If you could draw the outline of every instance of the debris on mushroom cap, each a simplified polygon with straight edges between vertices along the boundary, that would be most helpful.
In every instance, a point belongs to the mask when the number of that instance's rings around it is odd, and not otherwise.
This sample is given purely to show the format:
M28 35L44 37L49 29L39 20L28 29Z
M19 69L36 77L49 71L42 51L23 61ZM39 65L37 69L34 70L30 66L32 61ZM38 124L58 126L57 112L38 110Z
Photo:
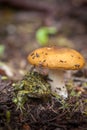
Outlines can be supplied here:
M73 70L81 69L85 64L85 60L81 54L75 50L74 49L66 48L50 47L45 47L37 49L36 50L30 53L28 57L28 61L32 64L37 66L42 65L40 66L47 67L53 69L58 69L58 68L62 69Z

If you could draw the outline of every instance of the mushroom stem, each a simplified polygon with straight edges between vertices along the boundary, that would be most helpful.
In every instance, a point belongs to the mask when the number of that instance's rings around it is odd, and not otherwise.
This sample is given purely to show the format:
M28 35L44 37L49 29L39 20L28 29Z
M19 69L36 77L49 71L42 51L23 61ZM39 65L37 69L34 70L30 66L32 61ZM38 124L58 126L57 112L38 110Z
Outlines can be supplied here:
M51 69L49 72L49 78L53 81L50 82L51 86L51 88L52 92L57 94L64 98L65 100L68 96L68 94L64 81L64 71L62 70Z

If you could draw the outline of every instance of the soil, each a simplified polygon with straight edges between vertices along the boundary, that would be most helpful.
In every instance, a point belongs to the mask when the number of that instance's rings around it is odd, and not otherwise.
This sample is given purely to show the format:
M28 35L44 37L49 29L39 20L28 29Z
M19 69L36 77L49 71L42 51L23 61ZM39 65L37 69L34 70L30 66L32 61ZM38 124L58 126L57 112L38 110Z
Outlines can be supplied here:
M3 53L0 53L0 111L0 130L87 130L87 64L84 65L86 66L82 69L74 72L70 71L69 73L65 72L65 80L66 84L71 85L71 90L69 87L69 93L71 93L72 85L74 89L75 95L69 95L68 99L64 101L58 100L54 97L50 97L50 99L46 101L42 99L31 98L26 102L25 102L23 111L17 109L17 105L13 102L14 90L13 83L20 81L26 73L30 71L31 65L27 62L27 57L30 52L35 49L43 46L38 43L36 36L37 31L40 27L47 26L51 26L56 27L57 33L53 35L49 35L49 40L46 46L57 45L55 46L68 47L73 48L81 52L86 61L87 59L87 12L86 10L87 4L86 0L79 0L81 1L73 0L69 1L51 0L52 1L46 0L40 0L38 6L36 1L32 0L34 1L27 3L25 1L22 5L19 0L19 5L16 0L13 3L8 0L6 0L10 2L6 2L5 0L0 2L0 44L4 46L4 50ZM64 42L60 42L62 38ZM49 6L50 3L50 8Z

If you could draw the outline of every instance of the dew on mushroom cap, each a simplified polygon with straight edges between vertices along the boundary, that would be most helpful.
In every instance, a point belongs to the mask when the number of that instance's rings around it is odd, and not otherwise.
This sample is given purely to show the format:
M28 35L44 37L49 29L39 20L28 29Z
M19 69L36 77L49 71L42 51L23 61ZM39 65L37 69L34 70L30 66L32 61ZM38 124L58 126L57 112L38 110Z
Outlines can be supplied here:
M73 49L67 48L50 47L42 47L44 48L40 48L35 50L30 54L29 53L28 60L32 65L38 66L41 65L45 68L49 68L50 72L49 73L49 77L54 81L52 82L51 83L52 87L52 91L56 91L59 95L61 95L59 89L60 88L65 89L66 92L65 86L63 76L63 71L61 70L76 70L80 69L85 65L85 61L82 55L77 51ZM63 94L62 94L63 96L65 95Z

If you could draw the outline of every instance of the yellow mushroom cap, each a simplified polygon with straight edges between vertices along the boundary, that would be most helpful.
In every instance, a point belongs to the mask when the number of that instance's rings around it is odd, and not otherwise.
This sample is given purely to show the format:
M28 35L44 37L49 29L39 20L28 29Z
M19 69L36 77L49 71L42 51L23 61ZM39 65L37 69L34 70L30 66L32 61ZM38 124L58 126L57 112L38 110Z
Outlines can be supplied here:
M58 69L58 68L62 69L73 70L77 70L82 68L85 64L85 60L81 54L75 50L74 49L66 48L50 47L45 47L37 49L35 51L31 52L28 56L28 61L32 64L36 66L42 65L40 66L46 67L52 69Z

